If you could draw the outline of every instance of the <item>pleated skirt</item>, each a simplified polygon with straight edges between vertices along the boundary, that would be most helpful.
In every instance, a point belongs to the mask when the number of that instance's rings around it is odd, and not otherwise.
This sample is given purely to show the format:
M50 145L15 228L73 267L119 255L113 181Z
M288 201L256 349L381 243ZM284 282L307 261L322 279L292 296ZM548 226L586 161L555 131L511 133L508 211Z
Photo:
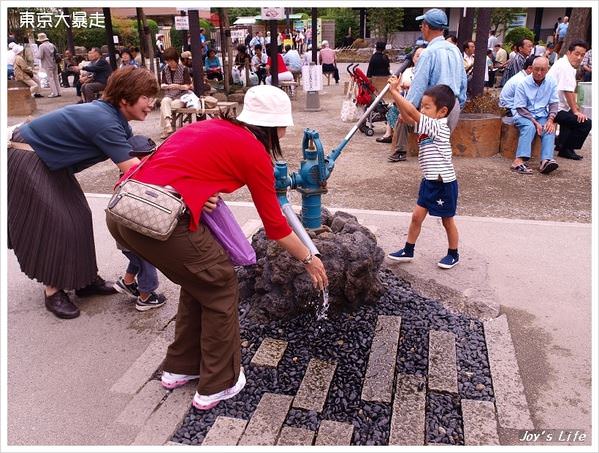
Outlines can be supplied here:
M68 170L50 171L35 152L8 148L8 161L7 165L8 177L8 240L9 248L13 249L22 270L27 276L49 286L67 290L81 288L91 283L97 274L97 269L91 211L83 192L76 178ZM22 141L17 138L14 134L13 141Z

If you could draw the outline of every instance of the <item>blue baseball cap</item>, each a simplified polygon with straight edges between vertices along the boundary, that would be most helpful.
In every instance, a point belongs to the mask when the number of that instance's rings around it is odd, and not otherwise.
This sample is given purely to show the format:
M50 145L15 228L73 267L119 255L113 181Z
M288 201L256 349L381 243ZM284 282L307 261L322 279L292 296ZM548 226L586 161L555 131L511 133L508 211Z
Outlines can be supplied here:
M443 10L437 8L433 8L426 11L423 15L416 17L416 21L424 20L426 22L431 26L437 28L448 28L448 20L446 14Z
M129 154L133 157L138 157L143 156L155 151L157 145L152 139L146 136L142 135L134 135L127 140L130 145L131 145L132 149Z

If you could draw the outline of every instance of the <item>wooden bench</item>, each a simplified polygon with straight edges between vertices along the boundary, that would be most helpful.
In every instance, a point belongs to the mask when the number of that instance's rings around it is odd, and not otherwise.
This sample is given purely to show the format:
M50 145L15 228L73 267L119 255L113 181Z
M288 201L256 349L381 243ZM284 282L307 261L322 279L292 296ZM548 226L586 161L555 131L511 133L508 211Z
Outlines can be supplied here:
M291 81L281 81L283 82L279 82L279 85L282 90L286 92L290 99L294 99L295 97L297 82Z
M176 108L172 109L171 125L174 131L178 127L182 127L185 123L190 124L194 121L201 121L207 119L220 117L221 113L227 115L231 114L233 117L237 117L237 112L238 102L218 102L217 107L213 108L198 109L192 108Z

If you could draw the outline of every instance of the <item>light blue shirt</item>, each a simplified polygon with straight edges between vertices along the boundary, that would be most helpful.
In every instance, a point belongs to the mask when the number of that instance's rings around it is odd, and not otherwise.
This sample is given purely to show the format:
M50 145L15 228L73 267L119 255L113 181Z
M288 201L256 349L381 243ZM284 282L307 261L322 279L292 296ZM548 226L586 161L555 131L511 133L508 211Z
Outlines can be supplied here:
M526 71L522 70L508 80L500 92L499 103L500 106L511 110L513 115L517 112L513 109L514 99L517 87L520 83L527 76Z
M513 109L524 108L528 110L536 119L548 117L549 111L549 104L560 102L559 101L557 90L557 82L551 77L546 77L540 85L535 82L532 74L525 77L517 86L514 100Z
M442 35L431 41L426 49L422 53L415 70L415 75L406 98L415 106L419 106L424 92L430 87L440 84L444 84L449 86L457 97L462 108L466 100L467 77L464 68L462 55L457 46L445 40Z
M566 35L568 30L569 24L570 23L561 23L558 27L558 34L560 41L562 38L563 40Z
M283 55L283 59L287 68L291 71L300 71L302 66L302 62L301 58L299 54L296 50L291 49Z

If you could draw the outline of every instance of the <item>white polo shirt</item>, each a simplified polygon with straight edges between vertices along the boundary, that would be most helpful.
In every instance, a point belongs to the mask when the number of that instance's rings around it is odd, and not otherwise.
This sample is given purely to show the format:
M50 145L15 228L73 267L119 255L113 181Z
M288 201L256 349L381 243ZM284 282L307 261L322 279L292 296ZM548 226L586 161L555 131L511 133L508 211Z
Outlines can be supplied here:
M576 70L570 63L567 56L563 56L555 62L548 72L547 76L556 80L559 100L559 111L570 111L570 107L565 96L565 92L575 92L577 84L576 79Z

